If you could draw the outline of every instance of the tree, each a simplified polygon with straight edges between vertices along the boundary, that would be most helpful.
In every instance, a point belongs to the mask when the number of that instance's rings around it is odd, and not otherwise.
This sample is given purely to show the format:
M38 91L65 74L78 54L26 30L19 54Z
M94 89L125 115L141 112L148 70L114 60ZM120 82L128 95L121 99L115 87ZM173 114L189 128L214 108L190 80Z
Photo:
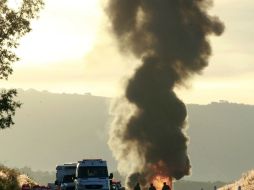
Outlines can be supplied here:
M0 79L7 80L9 75L11 75L13 71L11 64L19 60L17 56L14 51L18 46L19 44L18 42L20 38L26 34L31 31L31 20L38 17L38 12L44 6L43 0L21 0L21 5L16 9L8 7L8 0L1 0L0 3ZM14 88L10 90L1 90L0 95L0 129L4 129L9 127L14 124L13 117L15 114L15 110L21 106L21 103L15 100L17 92Z

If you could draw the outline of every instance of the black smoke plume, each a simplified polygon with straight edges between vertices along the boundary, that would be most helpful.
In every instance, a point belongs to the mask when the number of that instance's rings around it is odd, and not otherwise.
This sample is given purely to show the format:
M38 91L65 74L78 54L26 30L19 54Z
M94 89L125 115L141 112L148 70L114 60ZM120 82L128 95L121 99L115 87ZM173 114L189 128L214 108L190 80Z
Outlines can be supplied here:
M190 161L187 152L187 145L188 139L185 134L187 110L184 104L176 95L174 91L175 86L181 84L194 74L199 74L208 64L208 59L211 54L211 48L207 37L211 34L220 35L225 28L218 18L207 14L207 10L212 4L212 0L109 0L106 10L119 46L122 51L134 54L138 59L142 59L142 64L136 71L134 75L128 82L126 89L125 98L118 102L115 108L116 117L111 129L109 144L119 164L118 168L128 173L128 178L127 183L129 188L133 187L138 180L142 186L147 185L156 175L169 176L177 180L190 173Z

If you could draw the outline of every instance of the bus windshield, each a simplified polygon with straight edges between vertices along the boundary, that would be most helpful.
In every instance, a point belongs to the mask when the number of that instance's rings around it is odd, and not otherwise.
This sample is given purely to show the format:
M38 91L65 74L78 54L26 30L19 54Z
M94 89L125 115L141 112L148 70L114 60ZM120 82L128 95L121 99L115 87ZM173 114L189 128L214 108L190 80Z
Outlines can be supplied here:
M78 168L78 176L76 177L81 178L93 178L108 177L108 174L107 167L103 166L82 166Z

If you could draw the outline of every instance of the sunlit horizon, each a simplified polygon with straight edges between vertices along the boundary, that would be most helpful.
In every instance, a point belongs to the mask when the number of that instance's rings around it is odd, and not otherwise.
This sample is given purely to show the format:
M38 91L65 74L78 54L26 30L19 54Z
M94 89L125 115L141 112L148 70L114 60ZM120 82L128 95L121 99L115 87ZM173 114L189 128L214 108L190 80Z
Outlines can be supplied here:
M124 86L126 82L140 62L129 55L123 55L117 50L117 46L109 30L109 24L103 10L103 4L106 0L97 0L89 1L75 0L75 3L65 0L45 0L45 8L41 11L39 19L33 21L32 26L33 30L21 40L20 45L16 51L21 60L13 65L14 71L8 81L0 80L1 88L14 88L44 90L55 93L74 93L81 94L90 93L97 96L113 97L117 97L124 93ZM254 98L251 96L254 91L254 79L253 52L254 46L252 42L254 28L251 24L251 20L247 18L254 13L250 7L254 6L253 2L249 0L244 0L244 3L238 4L227 0L218 1L214 1L214 7L209 11L213 15L218 15L226 26L226 32L220 37L210 37L213 53L209 65L201 75L195 76L186 82L184 86L177 87L176 92L183 101L187 103L195 103L206 104L214 101L225 100L238 103L254 104ZM18 0L11 0L12 7L14 2L18 2Z

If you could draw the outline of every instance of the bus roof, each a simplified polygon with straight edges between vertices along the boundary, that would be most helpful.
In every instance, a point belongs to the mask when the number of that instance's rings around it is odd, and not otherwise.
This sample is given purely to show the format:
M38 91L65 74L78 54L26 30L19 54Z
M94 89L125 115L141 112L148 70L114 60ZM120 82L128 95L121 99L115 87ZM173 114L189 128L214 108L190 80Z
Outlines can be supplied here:
M66 164L57 165L56 168L57 170L60 169L71 167L77 167L77 163L64 163Z
M107 166L107 164L105 160L99 159L85 159L83 160L78 162L79 164L79 166Z

